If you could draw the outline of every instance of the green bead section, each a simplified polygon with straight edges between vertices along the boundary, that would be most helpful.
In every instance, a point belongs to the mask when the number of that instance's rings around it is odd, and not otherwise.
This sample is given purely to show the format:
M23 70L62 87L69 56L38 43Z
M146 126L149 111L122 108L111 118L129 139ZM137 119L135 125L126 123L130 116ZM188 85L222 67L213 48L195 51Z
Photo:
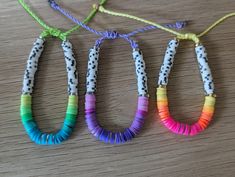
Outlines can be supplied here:
M32 99L31 95L21 95L20 115L21 115L22 122L24 123L30 120L33 120L31 104L32 104ZM74 95L70 95L68 99L68 103L66 113L65 119L70 122L73 123L75 123L77 118L78 108L78 97Z
M21 95L21 99L20 112L21 118L23 123L24 123L30 120L33 120L32 113L31 105L32 99L31 95Z
M65 119L70 122L70 123L75 124L75 123L77 119L77 115L70 114L66 113Z
M78 106L78 97L75 95L70 95L68 99L68 103L66 113L65 120L70 122L71 124L75 124L76 120L77 120Z
M32 114L26 114L22 115L21 113L21 119L23 123L23 124L27 122L28 121L33 120Z

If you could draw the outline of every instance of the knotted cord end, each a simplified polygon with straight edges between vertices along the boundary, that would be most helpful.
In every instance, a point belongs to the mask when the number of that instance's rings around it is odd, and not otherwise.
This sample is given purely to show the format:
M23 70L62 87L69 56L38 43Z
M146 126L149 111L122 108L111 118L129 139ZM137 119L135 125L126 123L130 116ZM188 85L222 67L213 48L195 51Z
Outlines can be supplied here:
M49 5L53 8L56 9L58 6L58 4L53 0L48 0Z
M186 28L184 27L188 24L187 23L186 21L178 21L174 24L176 25L176 29L181 29Z

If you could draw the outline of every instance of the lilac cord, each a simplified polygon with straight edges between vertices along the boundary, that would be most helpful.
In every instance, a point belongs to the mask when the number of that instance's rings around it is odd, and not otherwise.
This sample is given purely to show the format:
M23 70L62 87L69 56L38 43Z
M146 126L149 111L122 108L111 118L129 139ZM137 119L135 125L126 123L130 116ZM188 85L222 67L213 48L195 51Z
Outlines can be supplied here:
M85 29L97 35L102 36L96 42L96 47L100 47L101 43L106 39L111 39L122 38L128 41L133 49L134 49L138 48L138 44L133 40L128 37L130 37L138 33L141 33L150 30L157 29L157 27L155 26L148 26L141 28L135 30L129 33L125 34L120 34L115 31L103 31L105 32L98 31L86 25L74 17L68 12L66 11L62 8L53 0L48 0L49 3L52 8L59 11L60 12L65 16ZM181 29L185 27L186 23L185 21L179 21L174 24L166 24L163 26L170 28Z

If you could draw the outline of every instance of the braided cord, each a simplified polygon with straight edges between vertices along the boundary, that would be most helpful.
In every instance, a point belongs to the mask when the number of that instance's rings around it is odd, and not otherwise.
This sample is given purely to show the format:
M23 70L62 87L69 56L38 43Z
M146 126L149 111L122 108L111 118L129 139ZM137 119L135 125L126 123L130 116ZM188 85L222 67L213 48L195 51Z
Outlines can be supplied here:
M52 27L48 25L40 18L35 14L25 2L24 0L18 0L18 1L30 16L38 22L44 29L44 30L41 35L42 38L47 38L45 37L51 36L59 38L64 41L65 39L66 41L67 36L73 32L79 29L80 27L81 26L77 25L71 29L65 32L63 32L60 30L56 28ZM82 23L86 24L94 17L97 12L97 9L92 9L92 10L89 14ZM100 4L104 4L106 1L107 0L102 0L102 3Z
M124 17L132 19L138 21L155 26L162 30L170 33L176 35L178 39L187 40L192 40L196 43L199 43L199 39L198 38L203 36L206 34L221 23L225 21L227 19L231 17L235 16L235 12L231 13L228 14L219 19L202 32L201 33L197 35L192 33L181 33L163 26L160 24L152 22L153 21L146 20L142 18L124 13L115 12L110 10L105 9L102 5L99 5L98 8L99 12L105 13L110 15Z
M227 19L232 17L235 16L235 12L231 13L230 13L222 17L215 22L202 32L196 36L200 37L203 36L208 33L217 26L223 22Z
M18 0L18 1L29 15L35 19L41 26L47 30L48 30L52 27L49 26L41 19L34 13L24 1L25 0Z
M97 35L102 36L106 38L110 38L114 39L113 36L118 37L129 37L135 35L135 34L150 30L156 29L158 27L151 25L153 26L149 26L137 29L132 32L131 32L127 34L120 34L120 35L116 33L112 33L105 31L98 31L88 26L82 22L77 19L73 16L67 11L60 6L53 0L49 0L50 5L53 9L58 11L71 20L79 25L83 28ZM178 21L174 24L165 24L164 26L168 27L170 30L170 28L181 29L185 27L186 23L187 22L182 21ZM94 5L93 7L93 11L98 11L98 6ZM106 0L101 0L99 5L105 4Z

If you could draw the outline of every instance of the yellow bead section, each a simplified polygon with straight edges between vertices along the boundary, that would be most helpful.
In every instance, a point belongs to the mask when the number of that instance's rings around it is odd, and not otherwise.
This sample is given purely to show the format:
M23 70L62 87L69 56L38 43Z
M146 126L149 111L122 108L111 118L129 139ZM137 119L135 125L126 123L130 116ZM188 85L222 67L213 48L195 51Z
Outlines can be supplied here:
M205 102L203 108L203 112L212 113L213 115L214 112L214 108L215 110L214 105L215 107L216 98L212 96L206 96L205 98Z
M167 96L167 92L166 88L162 88L161 87L157 88L157 90L156 97L157 95L157 101L160 101L158 102L162 101L166 101L166 103L168 99Z
M26 106L31 105L32 99L31 95L21 95L21 106Z
M72 114L76 115L78 111L78 96L74 95L70 95L68 99L68 102L66 114Z
M204 106L208 106L213 107L215 106L216 98L212 96L206 96L205 98L205 102Z
M31 103L32 101L32 97L29 95L21 95L21 99L20 112L21 115L30 114L32 114Z

